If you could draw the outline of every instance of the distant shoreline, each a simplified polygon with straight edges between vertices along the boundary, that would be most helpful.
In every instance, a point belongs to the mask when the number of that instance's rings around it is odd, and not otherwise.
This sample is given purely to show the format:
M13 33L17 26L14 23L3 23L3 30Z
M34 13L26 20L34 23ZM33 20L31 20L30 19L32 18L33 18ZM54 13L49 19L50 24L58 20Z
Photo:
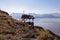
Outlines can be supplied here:
M34 17L37 18L45 18L43 17ZM60 17L56 17L56 18L60 18ZM49 17L44 17L47 18Z

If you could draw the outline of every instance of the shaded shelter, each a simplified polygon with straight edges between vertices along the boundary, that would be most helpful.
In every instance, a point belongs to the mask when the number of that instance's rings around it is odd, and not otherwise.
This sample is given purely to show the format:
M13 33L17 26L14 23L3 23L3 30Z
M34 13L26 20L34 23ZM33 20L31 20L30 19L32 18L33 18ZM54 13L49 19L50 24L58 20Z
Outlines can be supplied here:
M25 21L26 23L34 25L34 21L35 17L31 15L23 14L21 18L24 23ZM31 22L30 22L31 19L33 21ZM30 21L28 22L26 22L28 20Z

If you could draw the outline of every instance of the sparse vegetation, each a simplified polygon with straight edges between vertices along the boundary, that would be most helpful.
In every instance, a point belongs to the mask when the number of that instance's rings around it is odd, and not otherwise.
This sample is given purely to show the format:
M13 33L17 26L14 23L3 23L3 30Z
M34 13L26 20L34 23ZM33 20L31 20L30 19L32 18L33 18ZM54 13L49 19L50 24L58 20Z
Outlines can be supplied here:
M35 26L34 27L33 29L31 25L30 27L27 23L24 23L15 19L14 20L11 16L7 15L9 14L5 12L0 10L0 40L32 40L30 39L35 40L60 40L60 37L56 35L52 32L49 30L45 30L41 27Z

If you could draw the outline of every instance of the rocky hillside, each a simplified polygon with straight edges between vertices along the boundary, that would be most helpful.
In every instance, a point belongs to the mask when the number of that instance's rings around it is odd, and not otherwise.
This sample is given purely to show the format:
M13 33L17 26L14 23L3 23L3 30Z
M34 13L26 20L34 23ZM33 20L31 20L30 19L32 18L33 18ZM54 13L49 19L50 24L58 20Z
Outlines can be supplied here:
M0 40L60 40L60 37L56 35L52 32L50 30L46 30L41 27L36 26L32 27L34 26L30 26L26 23L24 23L15 19L14 20L11 16L10 17L8 13L0 10Z

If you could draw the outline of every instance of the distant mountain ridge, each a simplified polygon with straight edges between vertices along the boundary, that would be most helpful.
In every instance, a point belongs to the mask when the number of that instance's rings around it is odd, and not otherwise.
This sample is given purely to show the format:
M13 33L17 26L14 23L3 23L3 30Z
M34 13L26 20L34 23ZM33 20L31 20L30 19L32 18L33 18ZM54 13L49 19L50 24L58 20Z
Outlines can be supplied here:
M59 36L55 34L51 31L43 28L40 26L30 26L28 23L24 22L20 21L22 20L17 20L13 18L12 19L12 15L11 17L7 12L3 11L0 10L0 40L60 40L60 36Z
M21 17L22 13L13 13L11 14L10 14L13 18L18 19L22 18Z
M34 16L38 18L60 18L60 13L55 13L43 14L37 14L29 13L29 14Z
M60 13L53 13L49 14L51 13L47 14L41 14L29 13L29 15L32 15L36 18L60 18ZM10 14L13 18L17 19L21 18L22 13L14 13Z

